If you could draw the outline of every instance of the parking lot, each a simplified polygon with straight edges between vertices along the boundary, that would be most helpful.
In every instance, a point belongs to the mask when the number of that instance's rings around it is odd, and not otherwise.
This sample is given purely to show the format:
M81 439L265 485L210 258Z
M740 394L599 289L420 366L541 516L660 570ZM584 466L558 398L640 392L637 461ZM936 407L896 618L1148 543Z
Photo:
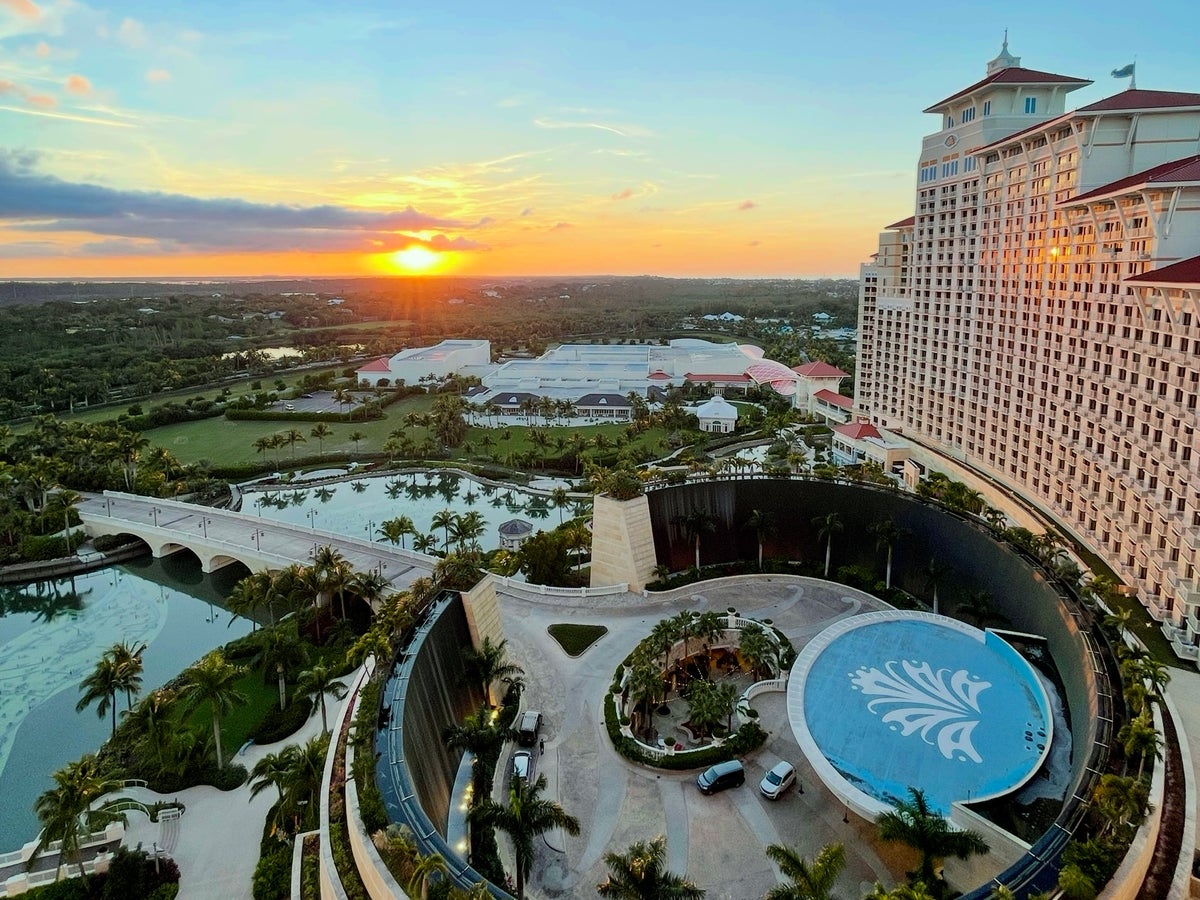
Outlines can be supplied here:
M630 764L613 750L603 723L601 702L616 666L658 620L686 609L723 611L733 605L744 615L771 619L798 647L838 617L879 608L878 601L850 588L803 578L779 577L741 578L690 586L659 599L634 596L589 599L587 607L564 606L561 598L543 602L503 595L500 602L510 657L525 668L526 703L544 713L545 756L533 746L536 770L547 776L547 793L582 822L578 838L552 833L540 848L528 892L530 897L589 896L608 873L601 856L606 852L624 852L633 842L667 835L668 868L697 882L711 898L758 898L777 883L777 873L763 851L769 843L786 843L810 859L829 843L843 842L848 863L834 893L860 897L876 880L893 885L914 862L905 850L878 842L873 824L848 815L804 762L788 724L783 693L761 695L753 702L770 737L764 747L744 759L745 784L710 796L702 795L694 782L698 771L674 772ZM610 632L576 660L566 656L545 631L554 622L592 622L606 625ZM757 786L764 773L782 758L796 764L799 784L774 802L760 796ZM511 770L511 753L505 757L506 779L497 779L497 800L503 800Z
M371 395L358 392L352 395L355 399L353 406L345 403L340 404L335 401L333 392L327 391L315 391L293 399L279 400L269 408L274 412L317 413L347 413L358 406Z

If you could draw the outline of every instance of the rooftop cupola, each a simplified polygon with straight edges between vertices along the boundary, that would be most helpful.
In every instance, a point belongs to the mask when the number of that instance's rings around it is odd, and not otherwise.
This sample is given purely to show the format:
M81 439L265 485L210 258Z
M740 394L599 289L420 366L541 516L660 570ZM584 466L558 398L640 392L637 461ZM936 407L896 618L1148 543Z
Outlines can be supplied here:
M1021 59L1013 55L1008 51L1007 31L1006 29L1004 40L999 54L987 63L987 74L991 75L996 72L1003 69L1020 67Z

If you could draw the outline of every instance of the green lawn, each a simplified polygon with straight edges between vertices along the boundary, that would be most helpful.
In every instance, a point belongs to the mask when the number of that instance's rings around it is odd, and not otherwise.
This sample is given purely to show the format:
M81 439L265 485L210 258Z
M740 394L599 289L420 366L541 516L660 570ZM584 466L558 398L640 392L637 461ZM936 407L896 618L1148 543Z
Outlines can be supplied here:
M560 623L549 626L547 630L551 637L555 639L569 656L576 657L580 656L594 643L606 634L609 630L604 626Z
M249 671L237 681L236 689L248 697L248 704L236 707L221 718L222 746L225 759L232 763L234 755L247 740L251 731L279 701L277 684L274 680L269 684L264 684L262 676L258 671ZM187 717L186 724L195 726L206 732L211 729L212 716L207 704L202 704Z

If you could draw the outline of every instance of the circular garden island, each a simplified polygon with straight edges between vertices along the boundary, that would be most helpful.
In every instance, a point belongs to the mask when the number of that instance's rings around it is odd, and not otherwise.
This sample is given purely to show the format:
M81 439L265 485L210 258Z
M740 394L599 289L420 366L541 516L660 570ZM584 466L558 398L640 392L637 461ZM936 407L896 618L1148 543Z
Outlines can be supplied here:
M768 621L741 617L732 607L726 613L685 611L659 621L617 668L604 704L606 724L617 751L630 760L671 769L698 768L758 749L767 737L750 702L763 691L786 691L788 671L797 656L791 642Z

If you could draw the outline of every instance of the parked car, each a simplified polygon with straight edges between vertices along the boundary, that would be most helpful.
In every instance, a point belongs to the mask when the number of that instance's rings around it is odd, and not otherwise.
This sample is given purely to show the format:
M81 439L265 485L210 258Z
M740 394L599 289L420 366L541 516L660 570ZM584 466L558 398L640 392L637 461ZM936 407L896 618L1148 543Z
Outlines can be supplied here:
M731 760L719 763L707 769L697 777L697 785L700 791L707 795L729 788L742 785L745 779L744 768L739 760Z
M286 411L295 411L295 406L292 402L287 402L284 407Z
M530 751L522 750L516 752L513 757L512 764L512 775L513 779L529 780L531 771L532 759L532 755Z
M536 743L543 720L542 714L537 711L527 711L522 714L517 725L518 743L524 746L532 746Z
M796 775L794 766L786 761L781 761L764 774L758 789L765 798L772 800L776 800L790 787L795 783Z

